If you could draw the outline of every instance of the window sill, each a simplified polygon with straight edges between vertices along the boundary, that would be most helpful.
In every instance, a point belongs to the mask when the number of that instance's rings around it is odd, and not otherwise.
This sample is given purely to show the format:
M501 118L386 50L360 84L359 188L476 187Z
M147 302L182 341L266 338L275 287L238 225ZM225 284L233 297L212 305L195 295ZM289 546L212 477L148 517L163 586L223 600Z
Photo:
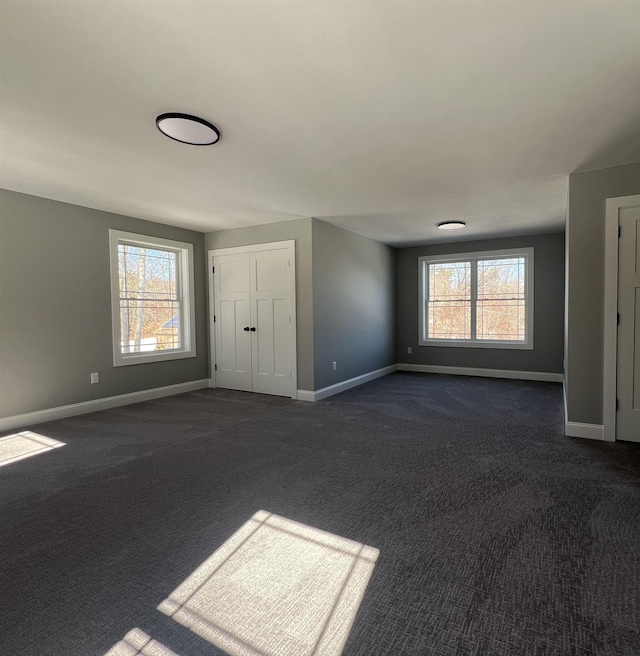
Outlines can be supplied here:
M432 339L430 340L423 340L419 341L419 346L447 347L480 348L495 349L500 350L505 349L528 350L533 350L533 342L516 342L498 341L476 340L454 340Z
M195 349L187 351L183 350L177 351L154 353L126 354L128 355L115 354L114 359L114 365L115 367L166 361L191 358L196 357Z

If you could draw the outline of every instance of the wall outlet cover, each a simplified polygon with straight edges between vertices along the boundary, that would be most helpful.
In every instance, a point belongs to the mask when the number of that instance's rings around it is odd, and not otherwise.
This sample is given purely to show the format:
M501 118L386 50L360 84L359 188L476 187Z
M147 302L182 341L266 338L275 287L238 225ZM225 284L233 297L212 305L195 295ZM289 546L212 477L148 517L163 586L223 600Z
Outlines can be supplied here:
M90 376L91 384L93 384L99 383L99 373L97 372L93 373L92 372Z

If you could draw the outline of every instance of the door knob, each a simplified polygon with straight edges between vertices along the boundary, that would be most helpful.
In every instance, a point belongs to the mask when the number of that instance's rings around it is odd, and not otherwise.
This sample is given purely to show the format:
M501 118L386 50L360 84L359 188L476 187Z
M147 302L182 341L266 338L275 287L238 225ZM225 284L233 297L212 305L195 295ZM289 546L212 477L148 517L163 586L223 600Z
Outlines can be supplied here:
M245 326L243 330L248 332L249 330L250 332L250 327L247 326L246 328Z
M250 330L252 332L256 332L256 328L255 327L251 327Z

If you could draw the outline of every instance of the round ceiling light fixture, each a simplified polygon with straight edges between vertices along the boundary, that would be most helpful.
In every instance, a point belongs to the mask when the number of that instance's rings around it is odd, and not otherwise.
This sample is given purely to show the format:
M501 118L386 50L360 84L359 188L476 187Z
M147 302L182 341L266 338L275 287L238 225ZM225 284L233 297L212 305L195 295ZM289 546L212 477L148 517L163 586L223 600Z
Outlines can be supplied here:
M172 112L159 115L156 119L156 126L163 134L172 139L182 143L199 146L214 145L220 138L220 132L213 124L201 118L192 115L181 113Z
M438 224L438 229L443 230L457 230L466 227L466 223L461 221L446 221Z

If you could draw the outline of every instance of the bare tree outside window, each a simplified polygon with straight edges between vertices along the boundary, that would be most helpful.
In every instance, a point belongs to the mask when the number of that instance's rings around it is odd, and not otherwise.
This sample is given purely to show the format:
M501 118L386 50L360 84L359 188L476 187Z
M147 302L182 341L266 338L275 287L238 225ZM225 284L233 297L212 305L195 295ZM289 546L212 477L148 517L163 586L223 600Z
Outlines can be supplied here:
M525 340L525 262L523 257L514 259L484 260L477 262L478 290L476 311L477 315L477 339L506 340Z
M428 338L465 339L471 339L471 262L456 262L429 265Z
M175 251L143 247L131 244L122 243L118 245L118 259L122 353L137 353L149 351L181 349L182 345L181 334L178 255Z

